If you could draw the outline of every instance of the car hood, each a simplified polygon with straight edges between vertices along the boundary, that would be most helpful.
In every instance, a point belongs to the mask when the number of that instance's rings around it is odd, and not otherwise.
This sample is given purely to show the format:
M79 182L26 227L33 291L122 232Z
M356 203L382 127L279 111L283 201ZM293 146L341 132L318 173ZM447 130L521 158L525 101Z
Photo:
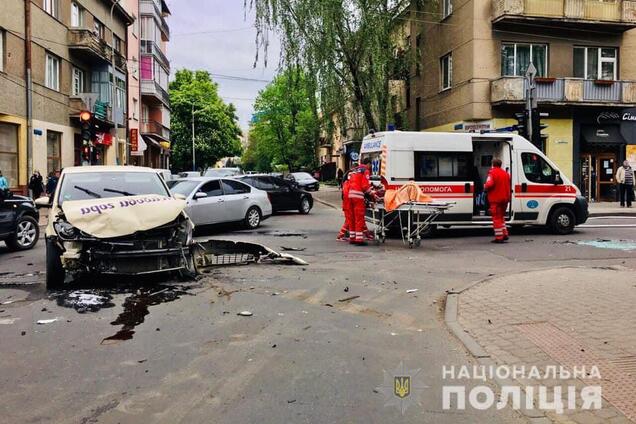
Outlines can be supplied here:
M186 201L159 195L142 195L138 196L116 197L105 199L94 199L88 200L66 201L61 206L66 219L73 226L86 233L99 238L109 238L125 236L141 231L145 231L168 223L176 219L183 211L186 205Z

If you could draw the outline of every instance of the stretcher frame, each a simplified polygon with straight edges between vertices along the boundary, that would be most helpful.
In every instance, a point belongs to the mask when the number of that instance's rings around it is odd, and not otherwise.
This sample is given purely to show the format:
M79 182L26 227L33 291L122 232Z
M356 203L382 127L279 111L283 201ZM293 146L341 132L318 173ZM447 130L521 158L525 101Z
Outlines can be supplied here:
M409 248L418 247L421 245L421 234L430 229L432 224L438 217L455 204L455 202L432 202L426 203L408 202L401 205L395 210L387 212L383 203L373 203L369 205L367 209L371 211L371 216L366 216L366 221L374 225L373 233L376 244L384 243L386 239L387 231L390 226L398 224L400 229L401 236L403 244L408 244Z

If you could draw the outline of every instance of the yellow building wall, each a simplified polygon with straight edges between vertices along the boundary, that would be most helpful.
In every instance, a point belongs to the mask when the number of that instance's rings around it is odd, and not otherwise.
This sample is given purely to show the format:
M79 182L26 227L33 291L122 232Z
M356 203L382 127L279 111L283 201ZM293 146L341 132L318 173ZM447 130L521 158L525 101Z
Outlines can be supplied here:
M542 132L548 135L546 150L547 155L559 168L564 175L571 179L573 175L573 119L544 119L541 121L549 126ZM502 128L518 124L515 118L497 118L492 120L492 128ZM438 132L454 132L455 126L462 123L462 121L458 121L426 129L423 131Z
M0 122L15 124L19 126L18 133L18 186L27 186L27 119L16 116L0 114Z

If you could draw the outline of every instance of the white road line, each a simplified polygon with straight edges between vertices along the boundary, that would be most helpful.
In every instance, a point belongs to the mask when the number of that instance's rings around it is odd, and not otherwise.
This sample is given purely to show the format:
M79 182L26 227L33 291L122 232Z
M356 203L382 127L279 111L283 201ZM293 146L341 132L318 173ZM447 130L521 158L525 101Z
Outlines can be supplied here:
M588 220L610 219L636 219L636 216L596 216L592 217L589 217Z
M583 224L585 225L580 225L575 228L636 228L636 224L591 224L593 225L587 224Z

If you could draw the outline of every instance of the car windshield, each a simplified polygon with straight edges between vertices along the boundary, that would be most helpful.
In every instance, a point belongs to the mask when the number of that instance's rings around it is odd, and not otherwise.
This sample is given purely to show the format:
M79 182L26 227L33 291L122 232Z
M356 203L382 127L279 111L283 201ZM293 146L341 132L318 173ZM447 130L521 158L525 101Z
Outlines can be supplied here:
M177 180L175 181L171 181L171 184L169 184L170 191L174 194L180 194L186 196L190 195L192 192L200 183L199 181L187 180Z
M297 172L291 174L295 180L300 180L313 179L313 177L309 174L305 172Z
M235 169L224 169L218 168L216 169L210 169L205 172L205 176L208 177L225 177L237 175L239 174L239 171Z
M62 205L64 201L84 200L98 198L108 198L125 196L153 194L166 196L170 195L163 183L160 176L155 173L145 172L84 172L80 173L68 173L63 176L58 199L58 204Z

